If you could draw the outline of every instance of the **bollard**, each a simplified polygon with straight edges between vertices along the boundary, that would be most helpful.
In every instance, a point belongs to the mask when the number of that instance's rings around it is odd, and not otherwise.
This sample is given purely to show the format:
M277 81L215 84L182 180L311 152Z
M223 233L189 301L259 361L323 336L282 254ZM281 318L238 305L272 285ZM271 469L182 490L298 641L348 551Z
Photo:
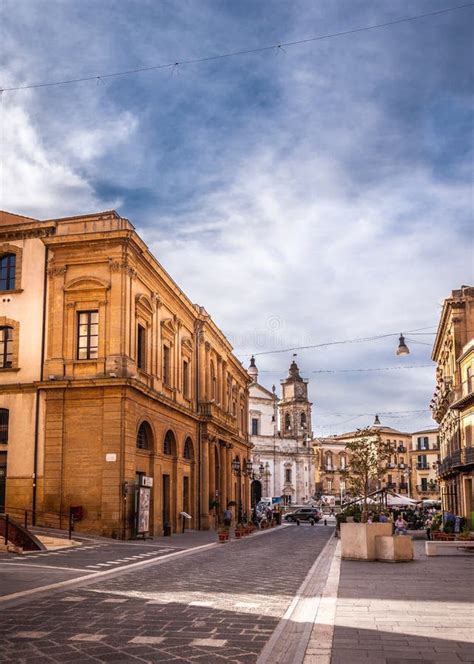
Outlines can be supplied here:
M324 526L327 526L327 520L325 517L324 522Z

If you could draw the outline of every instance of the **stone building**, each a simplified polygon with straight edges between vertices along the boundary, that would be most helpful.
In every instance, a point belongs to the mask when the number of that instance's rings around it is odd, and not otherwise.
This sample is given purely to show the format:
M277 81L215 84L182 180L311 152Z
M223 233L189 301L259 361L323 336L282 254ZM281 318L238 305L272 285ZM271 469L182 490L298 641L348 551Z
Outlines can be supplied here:
M218 503L221 511L229 501L249 508L249 483L244 471L249 454L247 425L249 376L232 352L231 345L203 308L192 303L159 264L128 220L111 211L89 215L41 221L2 212L0 218L0 465L3 470L3 503L9 511L30 509L39 524L46 514L66 514L71 506L83 508L77 529L125 539L138 532L137 512L150 520L139 524L153 534L162 534L165 524L179 530L182 510L193 516L188 526L205 529L213 525L212 508Z
M440 496L440 492L437 473L440 458L439 449L439 431L437 428L418 431L412 434L412 446L410 452L411 475L412 487L412 497L417 500L439 500Z
M312 443L316 458L315 466L316 470L315 480L317 494L325 496L327 502L334 504L340 504L350 490L350 454L346 449L347 443L353 440L357 432L353 431L346 433L324 438L313 439ZM374 483L372 490L386 488L398 493L411 497L414 490L410 464L410 452L412 444L412 435L381 424L377 414L370 430L380 433L381 439L391 444L392 454L387 462L386 473L382 480Z
M466 518L474 529L474 500L473 489L474 453L473 442L474 408L474 287L464 286L453 292L444 302L431 357L437 364L436 376L437 385L430 405L434 419L439 425L441 463L438 470L443 508Z
M290 365L288 377L282 380L282 398L277 397L275 385L270 392L258 382L258 370L253 357L248 371L252 381L249 390L249 421L250 441L253 445L252 456L255 477L252 483L252 502L256 502L261 497L280 497L284 504L304 504L314 496L314 477L313 452L310 442L312 436L311 421L311 404L308 399L308 381L300 377L299 368L294 360Z

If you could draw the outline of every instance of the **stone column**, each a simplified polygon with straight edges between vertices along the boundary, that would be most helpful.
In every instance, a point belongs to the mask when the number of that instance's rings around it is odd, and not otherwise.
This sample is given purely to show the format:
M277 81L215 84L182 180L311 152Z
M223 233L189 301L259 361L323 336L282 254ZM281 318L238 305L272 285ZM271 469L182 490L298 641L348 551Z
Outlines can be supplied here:
M215 483L215 446L213 442L209 442L209 489L208 502L214 501L215 499L216 484Z
M209 529L209 452L208 445L209 445L207 437L203 437L201 444L201 461L202 459L201 471L201 529Z
M220 503L221 511L225 509L228 501L227 478L227 451L225 446L221 441L220 446Z

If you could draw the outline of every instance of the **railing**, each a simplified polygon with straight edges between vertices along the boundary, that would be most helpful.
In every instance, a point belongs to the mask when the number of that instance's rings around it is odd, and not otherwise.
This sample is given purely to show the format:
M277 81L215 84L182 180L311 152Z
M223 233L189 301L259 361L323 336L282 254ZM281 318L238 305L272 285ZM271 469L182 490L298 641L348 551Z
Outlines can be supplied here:
M416 488L419 493L428 493L437 492L439 491L439 487L438 483L437 484L425 486L421 485L417 485Z
M234 429L238 428L237 427L237 417L231 414L226 412L216 404L213 402L204 402L199 404L199 414L207 418L212 418L217 420Z
M463 450L459 449L453 452L451 456L452 466L458 466L463 465L463 458L462 451Z
M421 462L417 462L416 466L418 470L428 470L430 469L430 465L427 463Z
M406 468L406 464L404 463L399 463L399 467L400 469L404 469Z
M406 483L400 483L399 485L399 489L402 490L407 490L408 488L408 484Z
M396 488L396 484L392 482L391 483L387 482L385 485L386 488L389 489L394 489Z
M25 529L34 527L39 521L42 527L52 528L62 530L67 528L69 537L71 540L71 534L74 528L74 521L80 520L77 518L78 512L78 508L70 507L68 513L64 513L49 511L36 511L34 514L33 510L10 507L6 506L1 508L2 510L1 514L12 518L22 524Z
M404 453L408 450L407 449L405 446L402 445L397 447L397 451L400 453Z
M452 393L451 404L454 408L458 402L465 399L470 396L474 395L474 378L471 377L469 380L464 381L459 385L453 388Z

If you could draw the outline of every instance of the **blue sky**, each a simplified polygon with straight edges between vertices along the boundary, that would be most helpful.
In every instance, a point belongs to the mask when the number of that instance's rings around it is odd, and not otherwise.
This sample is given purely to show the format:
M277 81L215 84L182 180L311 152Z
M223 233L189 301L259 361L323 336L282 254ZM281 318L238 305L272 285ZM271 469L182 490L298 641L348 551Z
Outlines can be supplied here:
M202 303L229 337L244 365L253 352L425 328L436 329L442 300L463 283L472 283L472 114L473 8L464 9L375 30L239 57L65 86L4 93L1 107L2 165L1 208L42 218L113 208L130 218L158 258L194 302ZM293 41L443 9L458 3L436 0L205 1L99 0L5 0L0 4L2 87L88 76ZM298 352L298 361L310 384L314 404L313 427L318 434L336 433L372 422L366 413L423 410L382 417L384 423L407 431L433 425L427 409L435 381L432 367L382 372L314 374L315 370L429 365L431 336L414 336L409 358L395 358L396 338ZM285 376L292 352L258 356L261 381L268 386Z

